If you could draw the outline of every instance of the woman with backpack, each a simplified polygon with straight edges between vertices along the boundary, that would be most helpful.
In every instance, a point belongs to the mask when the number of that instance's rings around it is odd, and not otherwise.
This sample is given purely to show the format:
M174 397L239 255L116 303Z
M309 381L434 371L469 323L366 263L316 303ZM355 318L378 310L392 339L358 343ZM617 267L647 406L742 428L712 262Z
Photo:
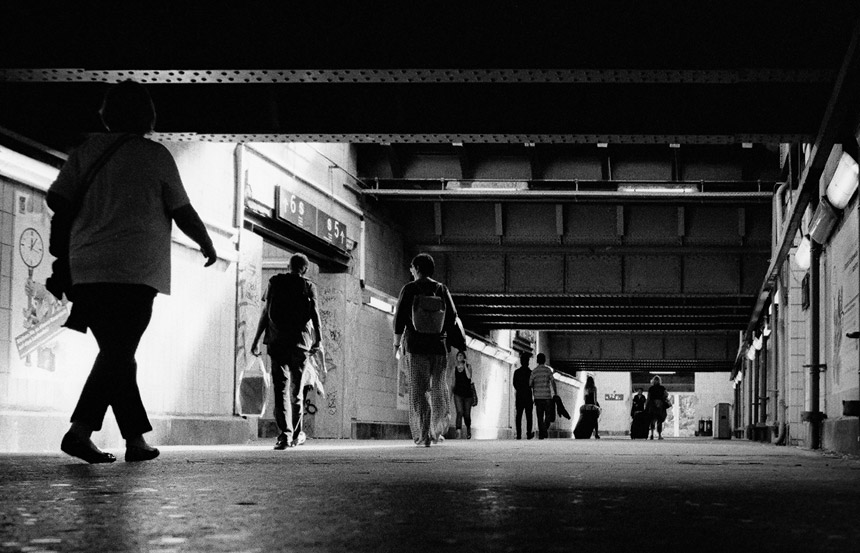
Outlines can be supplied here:
M402 288L395 311L394 324L394 355L401 353L410 379L409 394L410 405L409 422L413 439L418 446L428 447L445 433L449 424L448 390L446 374L448 348L446 340L462 352L466 349L465 338L456 323L457 315L450 293L445 285L431 278L435 268L435 262L430 254L420 253L411 261L410 269L413 279Z

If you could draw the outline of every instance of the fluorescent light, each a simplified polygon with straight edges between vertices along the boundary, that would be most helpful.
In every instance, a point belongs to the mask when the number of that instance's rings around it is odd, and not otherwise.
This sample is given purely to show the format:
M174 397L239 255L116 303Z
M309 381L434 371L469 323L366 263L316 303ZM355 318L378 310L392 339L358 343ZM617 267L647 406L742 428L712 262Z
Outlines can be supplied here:
M12 179L46 192L49 187L56 179L59 173L58 169L52 166L28 157L0 145L0 173Z
M365 303L367 305L374 308L392 315L394 311L394 305L391 304L374 296L371 295Z
M673 375L677 373L674 371L650 371L649 370L650 374L659 375Z
M620 185L618 188L618 192L650 194L675 194L680 195L685 194L698 193L699 191L698 187L694 185L680 186L641 185Z

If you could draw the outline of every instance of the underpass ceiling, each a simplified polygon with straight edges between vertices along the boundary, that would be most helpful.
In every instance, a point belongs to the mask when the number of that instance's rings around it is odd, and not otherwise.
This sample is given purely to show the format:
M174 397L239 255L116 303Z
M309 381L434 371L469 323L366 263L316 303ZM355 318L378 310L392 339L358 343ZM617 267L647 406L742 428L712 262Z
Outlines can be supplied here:
M269 1L245 5L236 2L116 4L109 7L57 3L47 10L38 3L6 2L2 9L5 30L0 37L0 126L63 151L100 126L95 112L105 83L131 77L149 83L159 109L158 139L171 140L347 142L356 143L682 143L703 144L774 143L810 140L817 131L860 8L850 1L813 5L743 5L742 11L720 3L666 3L642 5L496 2L412 4L290 3Z
M97 111L106 83L131 78L147 83L159 110L156 140L252 142L256 141L343 142L365 144L364 159L384 156L369 151L391 145L408 148L457 144L476 147L534 144L538 152L579 148L681 145L685 156L699 148L712 148L701 169L727 165L736 170L725 182L756 195L772 193L778 143L812 142L819 131L860 11L856 0L827 3L672 3L558 3L486 2L414 4L410 3L274 2L157 2L102 5L5 2L0 10L0 143L37 141L63 153L100 128ZM752 282L767 259L769 244L742 243L744 224L731 215L723 223L738 242L706 245L707 251L651 252L651 259L677 259L672 278L685 283L685 266L707 276L708 265L690 259L722 259L718 281L736 286L731 294L703 292L688 283L658 297L621 288L608 294L567 294L563 299L502 289L503 298L491 298L474 290L456 297L468 318L488 328L520 325L592 332L649 328L693 332L742 330L759 282ZM538 246L551 248L564 267L586 255L612 260L620 282L630 282L630 252L616 249L643 247L626 239L622 213L630 198L609 198L608 226L611 239L571 245L552 232ZM656 158L667 180L681 180L690 175L675 169L671 157L652 153L635 165L632 175L641 177ZM431 232L412 241L414 247L435 247L439 255L469 256ZM668 218L679 232L666 247L684 247L684 211L670 198L661 203L676 214ZM502 267L516 254L536 250L534 243L503 244L505 237L489 232L501 251ZM742 142L763 156L752 166L771 168L759 173L737 161ZM553 178L551 165L531 163L526 181ZM726 193L724 203L741 208L768 201L761 197L735 198ZM591 180L614 182L600 160L591 164ZM467 156L459 164L459 179L478 177ZM396 191L430 186L393 180L381 186ZM837 131L839 136L857 125L856 109ZM765 190L744 188L747 178L767 180ZM377 205L396 211L398 206L377 196ZM542 198L566 205L582 198ZM397 179L388 153L389 173L375 176ZM438 172L422 177L438 181L451 175ZM560 169L562 179L588 179ZM644 274L667 268L645 263ZM32 151L56 164L61 157ZM557 186L570 191L571 181ZM478 252L489 245L472 244Z

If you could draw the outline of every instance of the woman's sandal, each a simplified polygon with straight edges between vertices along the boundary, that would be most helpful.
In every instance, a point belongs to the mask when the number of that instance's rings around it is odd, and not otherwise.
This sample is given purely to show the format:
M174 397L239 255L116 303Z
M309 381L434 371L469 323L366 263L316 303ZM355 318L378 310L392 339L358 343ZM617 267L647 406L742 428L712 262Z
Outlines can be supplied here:
M68 455L79 458L91 464L106 463L111 463L116 461L116 457L109 453L100 450L92 444L90 440L81 438L70 433L66 433L63 438L61 444L61 450Z

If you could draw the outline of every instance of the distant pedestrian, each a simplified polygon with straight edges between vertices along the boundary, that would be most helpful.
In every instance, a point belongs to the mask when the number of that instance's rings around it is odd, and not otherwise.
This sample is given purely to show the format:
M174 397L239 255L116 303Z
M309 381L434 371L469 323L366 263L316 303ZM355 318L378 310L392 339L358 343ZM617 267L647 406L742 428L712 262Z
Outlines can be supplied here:
M585 391L584 398L584 406L591 406L598 410L598 414L594 421L594 427L593 434L596 439L600 439L598 424L599 411L600 406L597 400L597 390L596 385L592 376L587 376L584 391Z
M643 388L640 387L636 389L636 394L632 397L631 417L635 417L637 413L645 411L646 407L646 398L643 392Z
M90 463L113 463L116 457L97 448L91 441L92 432L101 430L107 407L111 407L126 445L125 461L148 461L158 456L160 451L147 443L142 435L152 430L137 384L136 349L151 320L154 299L157 293L171 294L171 234L173 222L201 248L207 267L217 262L217 255L204 224L190 203L173 156L163 145L143 137L153 130L156 118L154 104L144 86L131 80L112 86L105 95L100 114L107 133L92 136L72 153L47 193L47 204L54 213L51 223L50 251L57 259L45 287L55 295L71 298L73 307L65 326L83 332L90 329L100 349L71 418L71 427L62 440L61 451Z
M409 422L414 442L419 446L430 447L431 443L438 441L449 425L448 390L446 375L448 342L461 351L466 351L465 338L457 323L457 313L448 288L432 278L436 264L429 254L421 253L414 257L409 267L413 280L405 285L400 292L394 316L394 355L402 355L410 381L409 390Z
M554 377L554 370L546 364L546 357L544 353L539 353L536 358L538 365L531 373L530 378L530 386L532 390L537 418L538 428L538 439L544 439L548 438L548 428L552 415L549 410L555 409L553 398L557 393Z
M309 267L309 260L304 254L294 254L289 261L289 272L272 276L264 295L265 306L261 314L251 350L253 355L260 356L258 345L261 336L265 333L264 341L270 358L275 401L274 413L279 432L274 449L281 450L304 444L306 437L302 427L302 377L310 358L320 350L321 338L321 323L316 301L317 294L314 283L304 277Z
M455 376L455 382L452 390L456 412L456 418L455 425L457 438L465 437L467 439L471 439L471 411L473 399L472 392L473 383L472 382L472 366L467 362L465 351L459 351L456 355ZM462 433L462 425L464 421L466 429L464 436Z
M528 352L521 352L520 359L521 366L514 371L513 378L513 386L515 390L515 419L516 439L522 439L522 419L524 414L526 423L527 439L531 439L534 437L533 426L533 401L532 390L530 384L531 369L529 367L529 362L532 354Z
M667 410L669 405L668 394L659 375L655 375L651 381L651 385L648 390L646 405L650 418L650 432L649 439L654 439L655 426L659 440L663 440L662 433L663 423L667 416Z

